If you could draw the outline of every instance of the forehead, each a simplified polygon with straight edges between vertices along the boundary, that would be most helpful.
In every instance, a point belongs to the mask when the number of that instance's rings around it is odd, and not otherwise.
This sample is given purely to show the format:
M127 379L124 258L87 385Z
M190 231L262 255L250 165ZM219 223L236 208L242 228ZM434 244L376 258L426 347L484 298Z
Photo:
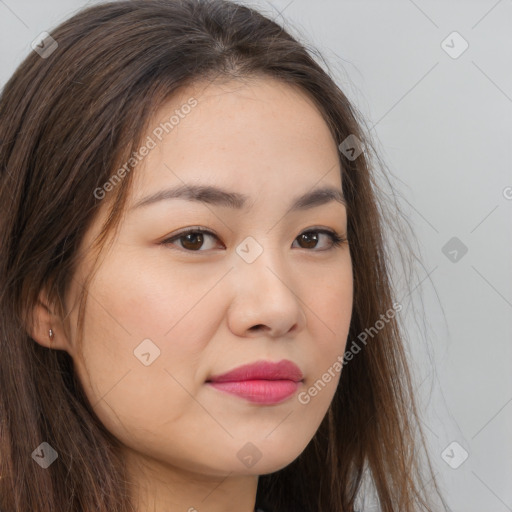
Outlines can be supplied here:
M151 148L136 169L132 197L129 203L133 205L149 192L154 192L165 186L188 183L220 185L241 192L252 192L251 197L261 191L268 197L274 190L281 195L291 189L295 197L297 190L312 188L316 184L341 187L340 162L336 145L328 126L314 102L298 88L272 78L258 77L249 80L236 80L217 82L198 82L176 94L162 106L149 122L149 127L143 140Z

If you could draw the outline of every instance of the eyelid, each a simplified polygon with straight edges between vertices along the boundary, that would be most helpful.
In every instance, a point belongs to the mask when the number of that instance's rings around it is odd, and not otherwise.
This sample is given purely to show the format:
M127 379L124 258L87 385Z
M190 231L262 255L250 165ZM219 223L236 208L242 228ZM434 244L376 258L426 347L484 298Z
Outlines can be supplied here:
M163 242L174 239L187 234L190 232L200 232L212 235L212 236L219 237L215 232L208 228L198 225L190 226L177 231L177 232L167 236L161 241Z

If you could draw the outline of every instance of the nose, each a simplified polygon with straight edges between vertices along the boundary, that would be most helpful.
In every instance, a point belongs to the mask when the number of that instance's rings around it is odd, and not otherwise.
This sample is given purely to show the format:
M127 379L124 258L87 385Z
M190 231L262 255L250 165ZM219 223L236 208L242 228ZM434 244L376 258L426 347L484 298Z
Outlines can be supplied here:
M230 278L234 292L232 302L228 310L228 321L231 331L239 336L252 337L260 336L275 337L281 337L293 332L295 334L303 330L306 324L306 317L304 309L304 304L294 288L294 279L300 277L291 275L290 269L275 257L270 250L265 250L253 263L247 263L243 260L237 261L236 266Z

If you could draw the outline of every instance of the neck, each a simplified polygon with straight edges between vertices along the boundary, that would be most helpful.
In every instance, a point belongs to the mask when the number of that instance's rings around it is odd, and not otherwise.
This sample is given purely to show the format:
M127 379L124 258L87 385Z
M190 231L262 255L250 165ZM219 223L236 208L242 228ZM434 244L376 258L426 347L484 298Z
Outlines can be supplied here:
M137 512L167 512L171 510L180 510L188 512L197 512L206 509L210 512L258 512L255 506L258 481L258 475L210 475L189 471L152 459L131 452L126 458L130 484L130 493Z

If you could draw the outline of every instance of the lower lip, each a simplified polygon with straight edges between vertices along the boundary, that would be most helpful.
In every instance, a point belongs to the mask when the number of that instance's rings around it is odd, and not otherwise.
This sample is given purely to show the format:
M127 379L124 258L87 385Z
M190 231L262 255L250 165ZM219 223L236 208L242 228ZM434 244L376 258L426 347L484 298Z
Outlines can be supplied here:
M288 380L247 380L245 381L215 382L208 382L208 384L217 389L226 393L233 394L252 402L264 404L274 404L282 402L294 394L298 389L300 382Z

